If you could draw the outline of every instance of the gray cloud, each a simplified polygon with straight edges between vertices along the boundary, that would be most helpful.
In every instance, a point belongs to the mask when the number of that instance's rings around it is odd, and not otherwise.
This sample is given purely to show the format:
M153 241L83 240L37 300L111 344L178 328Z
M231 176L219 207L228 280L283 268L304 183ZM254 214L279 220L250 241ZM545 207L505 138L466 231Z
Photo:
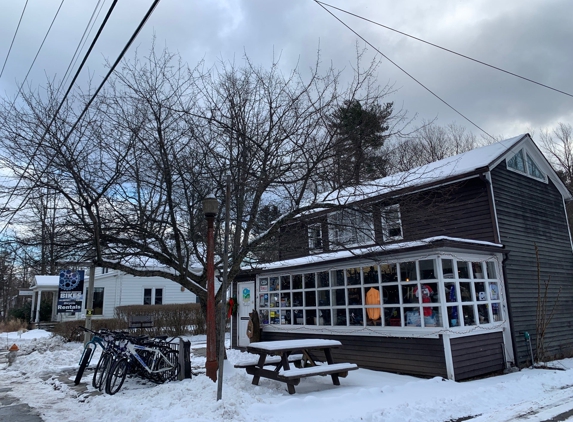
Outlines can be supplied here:
M323 65L349 69L354 60L357 37L311 0L236 0L200 1L162 0L135 44L143 53L149 48L152 36L156 36L156 44L179 52L191 67L203 59L210 65L222 60L240 63L245 52L256 64L269 65L273 57L281 56L281 65L287 69L298 63L303 69L314 65L319 44ZM489 0L462 2L453 0L397 2L390 0L344 2L332 0L333 4L376 21L573 94L573 56L571 52L573 4L568 0ZM375 46L490 134L512 136L529 130L550 127L560 122L573 122L573 99L468 61L352 17L334 12ZM31 75L31 86L43 84L46 78L61 78L96 2L96 0L65 3ZM4 95L15 95L16 82L22 80L60 1L45 0L41 2L30 2L4 74L0 80L0 92ZM381 84L391 81L400 90L390 98L421 120L438 117L438 122L445 125L454 121L478 133L472 126L384 59L378 71ZM152 1L124 0L119 3L88 65L95 85L104 74L104 58L114 60ZM16 0L4 3L0 21L0 60L3 61L24 3ZM100 17L100 22L109 4L108 0Z

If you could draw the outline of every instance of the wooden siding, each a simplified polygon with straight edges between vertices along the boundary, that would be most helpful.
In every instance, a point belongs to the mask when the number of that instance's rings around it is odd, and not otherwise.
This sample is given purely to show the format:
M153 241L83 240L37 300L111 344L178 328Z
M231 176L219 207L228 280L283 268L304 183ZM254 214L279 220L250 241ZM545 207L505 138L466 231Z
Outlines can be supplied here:
M408 241L440 235L446 236L489 241L494 241L494 223L491 215L487 183L476 177L469 180L424 192L419 193L400 199L404 240Z
M338 340L343 344L342 348L332 350L335 362L346 362L355 363L361 368L427 377L441 376L447 378L445 358L442 339L377 337L373 336L346 336L307 334L267 332L263 331L263 341L271 341L304 338L322 338ZM324 356L316 356L320 361Z
M450 339L455 378L458 381L485 375L503 370L505 366L503 349L504 345L503 336L501 332L495 332L486 334Z
M464 181L442 187L405 196L398 198L374 200L382 206L400 204L403 238L394 242L408 241L435 236L447 236L495 242L495 224L492 219L487 183L478 177L475 177ZM282 227L279 236L279 254L281 260L301 257L309 254L306 222L300 222ZM373 207L373 215L376 243L380 244L384 243L380 221L380 212L379 207ZM326 251L328 247L328 229L325 217L322 217L323 229L323 241Z
M538 298L538 286L535 245L539 248L541 277L542 282L550 280L547 303L548 314L555 307L553 318L546 333L545 341L547 357L554 358L573 355L573 256L562 196L552 182L545 183L508 170L504 161L491 172L501 241L510 251L506 264L506 290L510 307L514 340L517 349L515 353L516 362L520 367L531 361L529 347L525 342L524 332L529 332L534 352L536 347L536 313Z

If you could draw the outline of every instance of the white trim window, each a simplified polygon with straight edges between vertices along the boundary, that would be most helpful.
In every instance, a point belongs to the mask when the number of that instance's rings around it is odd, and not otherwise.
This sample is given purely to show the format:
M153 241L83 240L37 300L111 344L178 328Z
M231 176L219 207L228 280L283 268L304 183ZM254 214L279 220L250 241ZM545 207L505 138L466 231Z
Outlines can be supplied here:
M509 169L539 180L546 181L546 177L545 176L536 163L524 149L520 149L513 157L506 159L507 167Z
M381 213L381 222L382 226L383 238L385 242L399 240L403 239L403 233L402 229L401 216L399 204L392 205L382 208Z
M374 228L371 213L357 210L345 209L343 210L331 213L328 217L329 227L329 245L332 250L373 243L374 237Z
M152 304L159 305L163 304L163 288L144 288L143 303L145 305L150 305Z
M308 225L308 232L309 250L312 254L312 252L319 252L323 251L324 245L323 246L322 223L316 223Z
M393 330L419 328L464 330L468 327L487 326L494 327L504 320L502 312L502 284L498 270L498 263L493 256L479 259L460 259L451 255L444 257L427 257L397 262L350 264L336 268L277 273L258 277L258 309L262 325L313 326L341 327L377 327Z

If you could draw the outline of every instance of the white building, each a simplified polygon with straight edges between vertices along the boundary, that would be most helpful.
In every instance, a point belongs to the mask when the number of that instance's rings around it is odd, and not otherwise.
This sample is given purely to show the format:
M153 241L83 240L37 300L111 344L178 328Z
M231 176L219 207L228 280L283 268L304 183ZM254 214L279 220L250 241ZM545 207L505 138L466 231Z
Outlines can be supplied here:
M111 270L104 268L96 268L94 282L93 319L114 318L115 307L128 305L163 304L196 303L196 295L173 281L158 276L150 277L138 277L116 270ZM81 312L56 314L59 276L36 276L31 289L33 293L32 302L31 321L39 323L39 306L37 306L41 301L42 293L53 292L52 315L52 321L62 321L85 318L85 307L87 294L89 271L85 273L83 303Z

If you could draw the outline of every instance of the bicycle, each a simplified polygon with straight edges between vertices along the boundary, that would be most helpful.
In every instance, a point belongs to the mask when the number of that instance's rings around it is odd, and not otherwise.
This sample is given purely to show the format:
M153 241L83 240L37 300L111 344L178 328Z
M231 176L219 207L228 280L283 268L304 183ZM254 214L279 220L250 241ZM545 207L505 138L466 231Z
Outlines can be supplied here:
M92 338L85 346L81 357L79 363L79 368L74 381L74 385L78 385L82 378L83 374L90 363L94 353L98 346L105 350L106 344L105 339L99 336L99 333L86 328L81 326L78 327L85 331L93 334Z
M118 392L121 388L126 378L129 371L135 367L138 369L138 374L156 383L161 383L175 379L179 373L178 351L170 349L167 342L148 340L144 342L148 345L135 343L128 340L125 344L125 351L124 356L119 358L110 368L106 380L105 393L112 395ZM149 347L151 345L156 347Z

